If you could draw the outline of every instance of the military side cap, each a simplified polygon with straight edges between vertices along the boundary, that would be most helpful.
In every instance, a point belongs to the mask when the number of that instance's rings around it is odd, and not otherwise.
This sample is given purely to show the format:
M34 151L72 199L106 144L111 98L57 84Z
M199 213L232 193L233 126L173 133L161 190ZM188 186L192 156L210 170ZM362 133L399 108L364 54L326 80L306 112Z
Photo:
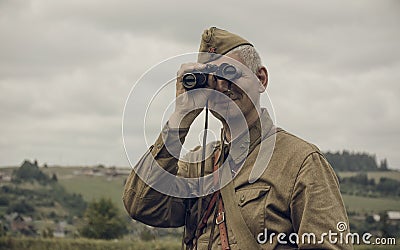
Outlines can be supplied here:
M237 35L221 29L215 27L211 27L203 32L199 50L199 52L208 52L206 53L200 53L198 56L198 62L202 63L206 63L215 60L222 55L226 54L233 49L241 45L249 45L254 46L243 38Z

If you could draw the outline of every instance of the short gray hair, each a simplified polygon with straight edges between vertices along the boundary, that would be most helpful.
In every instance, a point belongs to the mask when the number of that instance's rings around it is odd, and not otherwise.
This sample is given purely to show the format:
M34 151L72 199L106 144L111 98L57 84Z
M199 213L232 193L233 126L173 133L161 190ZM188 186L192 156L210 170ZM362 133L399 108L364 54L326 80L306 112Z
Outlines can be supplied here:
M254 47L250 45L241 45L228 52L228 54L237 54L242 60L247 67L248 67L255 75L258 71L262 66L261 59L258 53Z

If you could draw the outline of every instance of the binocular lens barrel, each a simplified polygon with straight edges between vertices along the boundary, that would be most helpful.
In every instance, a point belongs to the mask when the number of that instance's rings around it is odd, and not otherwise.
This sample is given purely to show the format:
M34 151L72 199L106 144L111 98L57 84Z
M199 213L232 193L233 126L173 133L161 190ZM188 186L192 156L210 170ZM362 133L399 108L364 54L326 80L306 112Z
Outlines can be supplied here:
M183 86L187 89L201 88L206 86L208 81L208 77L210 73L214 73L215 72L214 76L219 79L231 81L232 80L241 77L241 73L240 69L239 69L234 66L227 63L223 63L219 66L211 64L207 64L205 68L201 71L197 71L191 72L184 74L182 80Z
M235 76L236 72L236 68L232 66L229 65L227 66L223 69L223 75L227 77L229 79L233 76Z
M202 73L187 73L183 75L182 82L183 86L187 89L192 89L198 87L202 87L206 85L207 81L207 76L209 75Z
M221 68L220 73L221 71L221 76L219 77L223 77L223 78L228 80L232 80L241 76L241 71L234 66L226 63L224 63L220 66Z

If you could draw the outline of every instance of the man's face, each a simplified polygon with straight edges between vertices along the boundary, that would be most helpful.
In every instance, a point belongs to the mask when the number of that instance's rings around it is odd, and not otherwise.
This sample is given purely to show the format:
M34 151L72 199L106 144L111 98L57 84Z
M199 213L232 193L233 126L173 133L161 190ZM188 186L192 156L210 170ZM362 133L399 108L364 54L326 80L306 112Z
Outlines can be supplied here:
M213 78L209 84L214 89L222 94L213 94L209 100L209 107L212 113L215 117L225 123L223 116L230 120L229 122L233 122L237 119L241 119L245 118L248 123L255 121L258 117L260 94L260 84L257 78L251 70L245 66L239 56L235 54L224 56L210 63L220 65L223 63L227 63L233 65L242 72L240 77L230 82L226 80Z

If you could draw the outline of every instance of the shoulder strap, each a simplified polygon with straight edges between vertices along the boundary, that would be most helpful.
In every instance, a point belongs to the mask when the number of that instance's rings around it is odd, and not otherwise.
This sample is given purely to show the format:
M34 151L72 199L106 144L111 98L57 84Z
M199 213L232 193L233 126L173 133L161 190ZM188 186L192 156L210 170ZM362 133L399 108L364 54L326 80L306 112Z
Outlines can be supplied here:
M225 213L223 201L221 197L220 191L218 189L213 195L208 205L207 209L198 225L196 232L196 238L198 238L207 224L207 222L211 214L213 209L215 208L215 213L209 239L208 249L211 249L213 243L214 235L214 228L217 223L219 230L220 236L221 246L223 250L228 250L230 249L227 231L225 220ZM217 185L219 181L218 170L219 166L219 162L223 162L223 154L221 154L221 150L217 149L214 156L214 173L213 171L214 179L214 185ZM221 155L222 159L219 159Z
M256 240L255 236L252 234L245 221L238 205L238 201L236 199L235 189L232 177L230 172L228 168L224 168L223 174L222 178L228 178L229 182L225 187L220 190L222 198L223 198L226 215L229 221L230 226L237 240L238 245L240 249L262 249L260 244ZM262 140L279 131L283 129L272 127Z
M226 211L226 216L229 221L228 223L232 230L234 235L237 240L237 243L240 249L261 249L261 245L257 243L256 239L251 232L246 223L239 208L235 193L235 190L232 179L225 187L220 190L224 203L225 213ZM230 174L229 172L226 174Z

